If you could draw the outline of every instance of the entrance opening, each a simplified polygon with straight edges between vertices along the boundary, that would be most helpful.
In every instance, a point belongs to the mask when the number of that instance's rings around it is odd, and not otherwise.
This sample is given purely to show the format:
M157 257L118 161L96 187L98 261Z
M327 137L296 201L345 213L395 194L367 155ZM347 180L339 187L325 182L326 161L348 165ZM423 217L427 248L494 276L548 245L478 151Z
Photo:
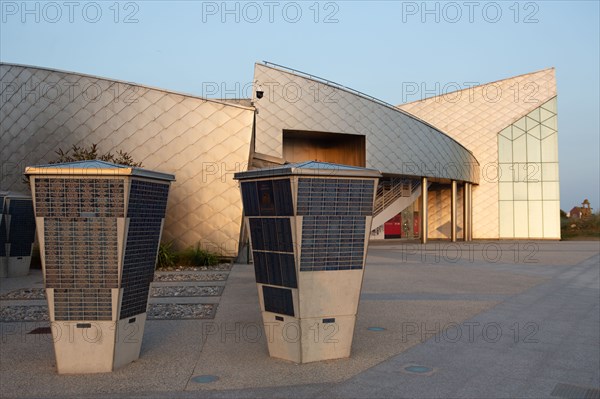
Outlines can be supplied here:
M288 162L299 162L313 160L354 166L365 167L366 163L365 136L337 133L331 133L307 131L287 130L283 130L283 158Z

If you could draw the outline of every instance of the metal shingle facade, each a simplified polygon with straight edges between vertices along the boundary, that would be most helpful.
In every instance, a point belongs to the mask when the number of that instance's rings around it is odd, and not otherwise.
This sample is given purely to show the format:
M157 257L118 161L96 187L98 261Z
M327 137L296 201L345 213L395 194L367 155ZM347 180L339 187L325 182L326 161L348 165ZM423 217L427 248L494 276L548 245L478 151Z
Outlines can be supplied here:
M255 100L257 111L255 152L281 158L283 154L283 130L326 132L362 135L366 136L366 157L367 167L390 173L432 177L473 182L479 181L479 166L476 158L456 141L433 127L393 107L354 92L330 85L315 79L268 65L256 64L254 80L264 91L263 98Z
M4 190L23 190L22 174L26 166L47 163L56 158L55 151L59 148L66 150L75 144L81 146L97 143L100 152L124 150L145 167L177 175L177 181L172 184L163 236L165 240L173 240L178 248L199 244L213 251L232 256L237 254L239 234L242 221L242 206L237 184L232 178L234 172L246 170L249 156L254 110L250 108L132 84L79 74L18 65L0 64L1 90L0 95L0 157L2 164L0 187Z

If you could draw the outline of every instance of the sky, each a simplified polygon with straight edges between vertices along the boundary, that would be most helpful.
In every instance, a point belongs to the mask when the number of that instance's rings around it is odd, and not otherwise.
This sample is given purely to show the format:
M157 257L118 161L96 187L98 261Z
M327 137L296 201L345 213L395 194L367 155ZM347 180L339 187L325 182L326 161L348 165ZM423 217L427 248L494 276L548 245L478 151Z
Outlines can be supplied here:
M600 10L598 1L458 1L454 2L390 1L255 1L248 2L196 1L0 1L0 61L74 71L208 97L247 97L255 63L265 60L337 82L392 104L414 101L433 94L443 94L444 87L465 87L473 82L485 83L555 66L558 90L561 208L568 211L587 197L595 210L600 209L600 100Z

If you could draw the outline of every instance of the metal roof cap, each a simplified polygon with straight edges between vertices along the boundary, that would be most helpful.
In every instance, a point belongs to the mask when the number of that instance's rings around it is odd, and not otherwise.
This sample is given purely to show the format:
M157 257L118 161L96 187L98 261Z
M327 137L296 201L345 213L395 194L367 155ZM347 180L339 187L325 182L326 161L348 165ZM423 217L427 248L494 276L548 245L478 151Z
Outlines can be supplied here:
M175 181L175 175L146 169L124 165L116 164L99 160L87 160L85 161L80 161L52 164L29 166L25 168L25 175L65 175L104 176L110 176L125 175L169 181Z
M357 177L378 178L382 177L381 171L374 169L339 164L315 161L304 161L306 162L291 163L269 168L264 168L235 173L233 179L240 180L244 180L258 178L264 178L282 176L299 175L325 177L335 178L338 177Z

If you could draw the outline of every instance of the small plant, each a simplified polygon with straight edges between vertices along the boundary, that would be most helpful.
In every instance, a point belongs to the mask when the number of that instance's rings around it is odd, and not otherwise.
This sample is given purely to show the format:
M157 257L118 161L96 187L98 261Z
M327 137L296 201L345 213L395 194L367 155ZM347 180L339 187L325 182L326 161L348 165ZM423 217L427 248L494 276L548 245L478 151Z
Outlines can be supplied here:
M561 218L561 237L563 240L576 239L600 239L600 214L596 213L584 218Z
M89 160L99 160L124 165L136 167L141 167L142 163L135 162L129 153L120 150L115 154L108 152L104 154L99 154L97 144L93 144L88 147L81 147L74 145L66 151L64 151L60 148L55 152L58 156L58 158L50 163L60 163Z
M199 244L194 247L189 248L183 252L182 261L191 266L213 266L219 264L219 259L218 255L205 250L201 248Z
M164 269L172 267L176 265L178 257L176 252L175 252L172 247L173 244L171 240L170 242L162 243L159 246L157 261L156 266L157 269Z

